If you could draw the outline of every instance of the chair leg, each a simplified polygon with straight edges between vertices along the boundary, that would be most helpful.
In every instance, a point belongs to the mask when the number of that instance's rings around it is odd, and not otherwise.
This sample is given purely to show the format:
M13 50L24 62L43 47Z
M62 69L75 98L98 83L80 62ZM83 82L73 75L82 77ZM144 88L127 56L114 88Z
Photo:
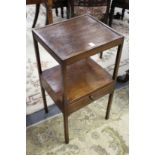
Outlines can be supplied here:
M52 13L51 6L46 3L45 2L46 12L46 18L45 25L51 24L53 21Z
M100 52L100 59L102 59L103 52Z
M64 113L63 112L64 124L64 129L65 143L68 144L69 143L69 139L68 128L68 115Z
M45 90L41 87L41 91L44 105L44 109L47 114L48 112L47 102L46 99Z
M124 7L122 10L121 20L122 19L123 21L125 11Z
M67 15L67 19L71 18L70 17L70 10L68 6L66 7Z
M64 18L64 10L62 5L61 10L61 17Z
M109 25L111 28L113 17L115 8L116 7L112 6L110 11L109 18Z
M58 8L56 6L55 9L56 16L58 16Z
M34 21L32 27L33 29L35 27L38 17L40 9L40 4L36 4L35 16Z
M113 99L114 92L110 94L109 97L107 108L106 112L106 116L105 119L109 119L110 111L112 103L112 99Z

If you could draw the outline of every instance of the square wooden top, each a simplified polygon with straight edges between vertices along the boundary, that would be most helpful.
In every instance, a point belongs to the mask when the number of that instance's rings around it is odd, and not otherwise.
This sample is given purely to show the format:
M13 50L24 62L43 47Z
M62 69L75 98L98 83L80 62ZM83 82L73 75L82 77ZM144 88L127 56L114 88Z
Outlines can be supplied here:
M76 61L81 59L95 54L118 45L122 43L124 38L124 37L106 25L101 22L97 20L93 17L89 15L82 15L84 16L79 16L60 23L52 24L41 28L33 29L33 35L51 55L60 63L70 64Z

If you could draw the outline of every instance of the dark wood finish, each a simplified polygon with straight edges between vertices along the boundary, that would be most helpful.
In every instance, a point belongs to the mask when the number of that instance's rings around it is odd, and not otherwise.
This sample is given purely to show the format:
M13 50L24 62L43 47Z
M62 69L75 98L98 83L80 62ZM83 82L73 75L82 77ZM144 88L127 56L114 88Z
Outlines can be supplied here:
M41 78L42 70L41 66L40 57L38 45L37 41L34 39L34 43L35 53L37 61L38 72L39 76L40 84L41 82ZM42 96L43 98L44 108L46 113L48 113L48 109L46 100L45 91L42 86L43 85L40 85L41 89Z
M113 91L114 85L114 81L113 81L111 76L106 71L93 61L90 59L85 59L80 61L79 61L71 65L67 66L66 75L66 79L67 87L64 88L68 89L64 92L67 92L66 97L66 99L69 105L68 106L70 110L69 110L68 114L72 113L73 112L77 109L78 109L87 102L88 103L93 102L91 101L96 99L111 92L112 89ZM42 86L46 89L48 93L54 100L62 112L64 112L62 103L63 87L62 81L63 81L61 74L61 69L60 65L55 67L44 71L41 75ZM77 103L78 106L80 106L80 107L73 107L73 103ZM86 100L84 104L83 99ZM105 92L106 88L108 90ZM83 97L87 97L86 98L81 98ZM76 68L76 73L75 71ZM92 100L91 97L93 98Z
M110 94L109 95L108 103L107 107L105 119L109 119L110 111L112 103L114 92Z
M109 18L109 26L113 25L112 24L112 22L114 14L115 7L117 7L122 8L122 12L121 19L123 20L125 9L129 9L129 0L113 0L111 6Z
M52 28L51 26L47 26L43 28L39 28L34 30L36 39L40 42L55 59L60 63L70 64L75 62L86 57L88 57L95 54L99 51L103 51L113 47L121 43L123 39L124 38L113 30L109 29L104 23L97 21L94 17L88 18L89 17L85 15L78 17L73 18L75 19L70 19L61 23L61 24L57 23L52 25Z
M119 67L119 65L121 57L123 44L123 41L122 44L121 44L118 46L117 55L116 57L114 70L113 75L113 80L116 81ZM106 113L106 117L104 118L109 119L110 111L112 103L112 99L113 99L114 92L113 92L109 95L109 99Z
M62 101L59 101L61 105L62 102L63 111L62 109L63 113L64 123L64 127L65 143L67 144L69 143L69 139L68 124L68 108L67 93L68 90L67 85L67 66L61 66L61 70L60 68L61 72L60 70L61 74L60 75L58 75L62 77L62 81L59 82L63 82L62 83L60 87L62 86L62 93L61 91L62 95Z
M106 116L108 120L111 107L115 84L118 71L119 65L122 49L124 37L106 25L89 15L84 15L74 18L67 21L55 24L40 28L35 29L31 32L33 32L36 56L38 63L38 67L41 87L45 90L54 101L61 111L62 111L64 119L64 128L65 142L68 143L69 142L68 121L68 116L72 113L78 110L92 102L97 99L107 94L111 94L108 102ZM113 76L112 76L104 69L91 59L89 57L104 50L114 47L114 46L118 46L118 48ZM38 48L37 41L58 61L60 65L54 67L46 70L41 72L40 59L37 53L39 53Z
M52 9L51 11L52 8L53 0L26 0L26 5L30 5L35 4L36 6L35 16L34 21L32 27L33 29L35 27L38 17L40 8L40 4L45 4L46 8L46 25L52 23L53 22Z

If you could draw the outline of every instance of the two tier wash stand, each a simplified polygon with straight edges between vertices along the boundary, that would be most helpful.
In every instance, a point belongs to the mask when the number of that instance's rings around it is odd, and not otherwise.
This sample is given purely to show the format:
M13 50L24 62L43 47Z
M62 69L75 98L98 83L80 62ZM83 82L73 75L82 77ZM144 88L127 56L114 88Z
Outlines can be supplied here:
M121 56L124 37L103 23L99 21L93 17L89 15L82 15L84 16L79 16L60 23L53 24L40 28L33 29L32 33L33 33L35 52L36 56L41 89L43 99L45 112L48 112L48 109L46 101L45 90L48 94L54 101L63 114L64 122L64 128L65 142L69 144L68 120L68 116L72 113L76 111L103 96L109 94L109 99L108 101L106 114L105 118L108 119L111 107L118 70ZM115 63L114 71L112 76L104 69L89 57L98 53L114 47L118 46ZM39 42L46 50L46 51L60 64L52 68L42 71L38 43Z

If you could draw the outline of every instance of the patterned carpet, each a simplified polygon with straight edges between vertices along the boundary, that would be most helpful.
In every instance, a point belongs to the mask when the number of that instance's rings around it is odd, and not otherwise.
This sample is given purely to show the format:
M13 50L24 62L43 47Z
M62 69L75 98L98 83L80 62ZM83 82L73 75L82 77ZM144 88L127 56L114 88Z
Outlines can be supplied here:
M40 91L40 87L39 83L35 57L33 43L31 31L31 27L33 22L34 16L34 10L35 10L34 6L27 6L27 18L26 38L27 60L26 70L27 72L27 86L26 90L27 94L26 100L27 108L27 114L30 114L35 112L43 108L43 104ZM128 30L129 32L128 25L128 14L126 13L123 21L119 20L114 20L113 24L113 28L124 35L125 37L125 41L123 49L123 53L121 59L120 67L119 70L119 74L124 74L125 71L129 68L128 63ZM104 58L100 59L98 54L92 57L95 61L112 73L112 72L114 65L115 58L116 48L112 48L105 53L104 52L103 57ZM54 66L58 63L40 46L41 56L43 68L44 69ZM36 27L39 27L44 26L45 20L45 9L42 5L40 12L38 21ZM53 10L54 22L60 22L58 21L67 20L64 18L63 20L60 16L58 17L55 16L55 12ZM53 101L47 96L47 101L48 105L52 105Z
M108 96L106 96L96 101L82 109L72 114L69 118L69 124L70 144L64 144L63 123L63 119L62 114L56 116L43 121L27 128L27 155L129 155L128 140L128 86L125 87L115 91L115 93L109 121L104 119L105 115Z

